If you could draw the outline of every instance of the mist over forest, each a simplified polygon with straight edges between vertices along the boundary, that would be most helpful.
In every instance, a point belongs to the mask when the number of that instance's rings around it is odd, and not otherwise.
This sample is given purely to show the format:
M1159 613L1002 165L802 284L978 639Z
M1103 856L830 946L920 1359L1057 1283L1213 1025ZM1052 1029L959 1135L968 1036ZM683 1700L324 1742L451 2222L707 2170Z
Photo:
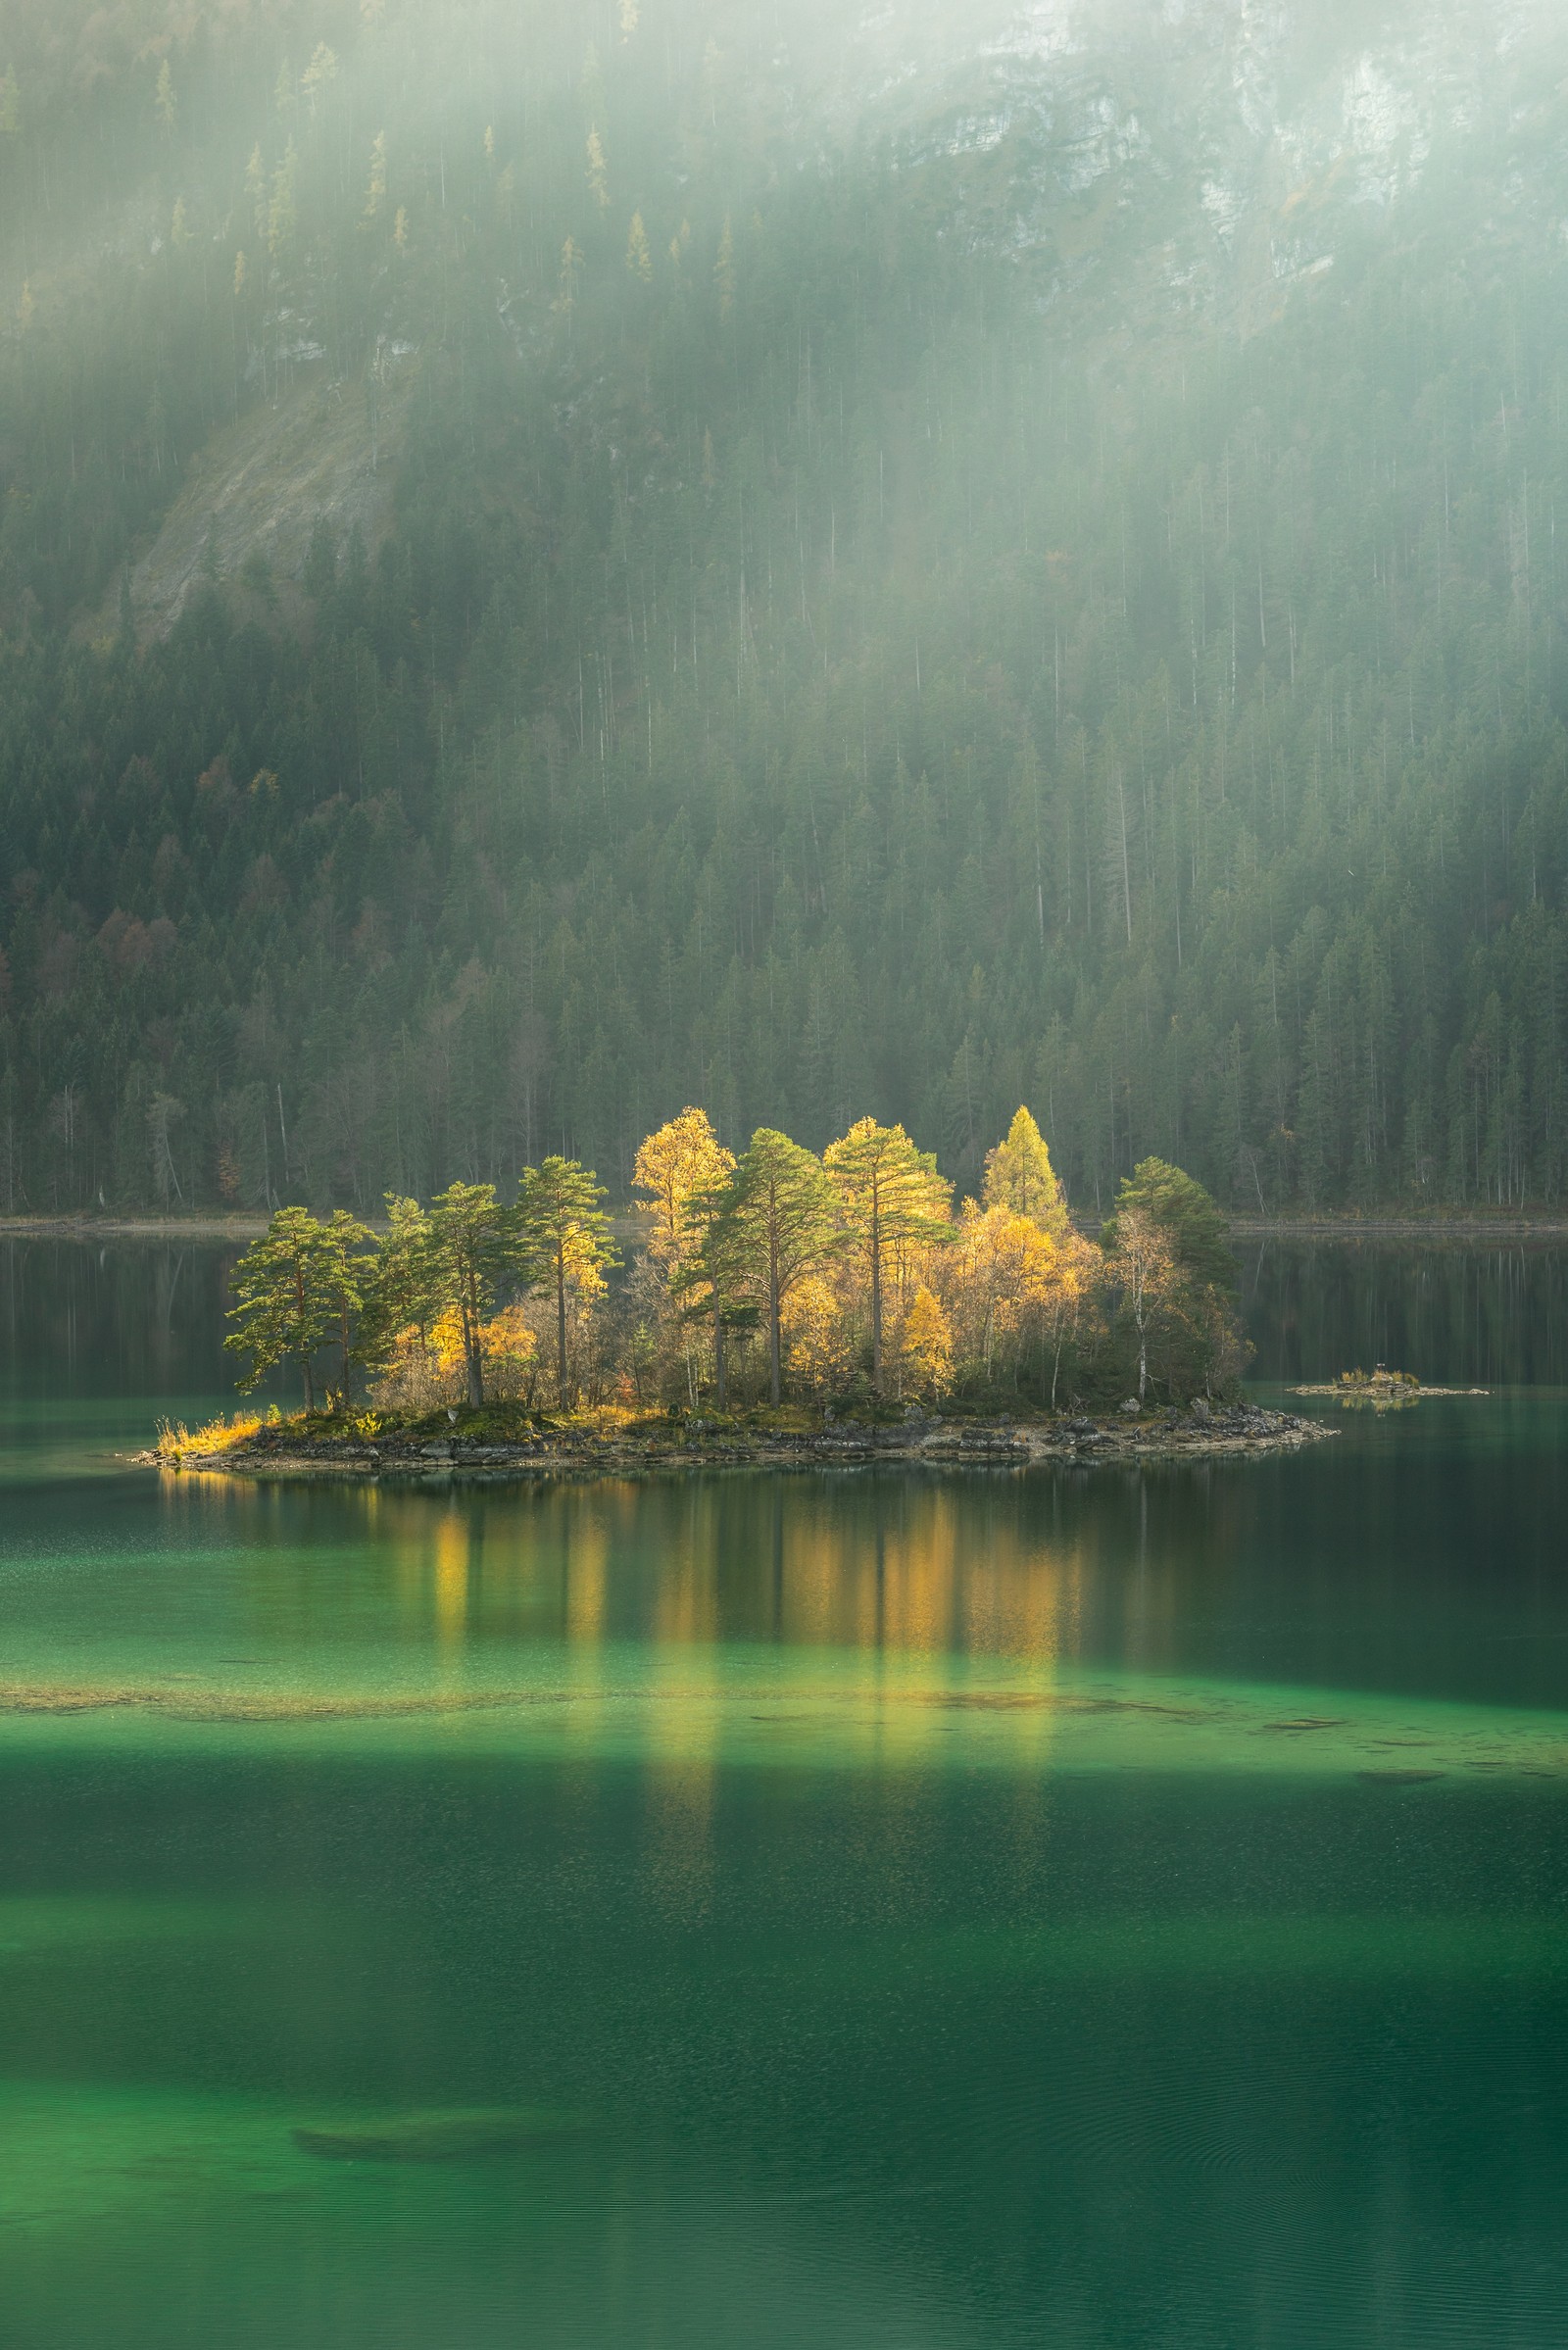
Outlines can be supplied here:
M1568 1175L1568 24L1555 6L1233 0L842 9L742 0L612 0L605 7L433 0L12 0L0 79L0 1200L8 1210L346 1204L515 1176L544 1151L584 1159L621 1199L641 1137L693 1102L732 1148L767 1124L817 1150L862 1115L902 1121L967 1187L1020 1102L1036 1113L1075 1210L1097 1212L1147 1154L1179 1162L1236 1210L1558 1201Z

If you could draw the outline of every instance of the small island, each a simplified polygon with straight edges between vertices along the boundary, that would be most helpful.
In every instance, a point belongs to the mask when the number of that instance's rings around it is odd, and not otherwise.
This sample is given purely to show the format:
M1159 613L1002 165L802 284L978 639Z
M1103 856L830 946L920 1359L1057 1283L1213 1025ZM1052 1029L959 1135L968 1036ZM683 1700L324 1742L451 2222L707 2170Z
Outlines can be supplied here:
M1378 1365L1370 1375L1359 1368L1341 1373L1334 1382L1295 1386L1290 1392L1297 1396L1332 1398L1346 1409L1368 1409L1378 1412L1405 1409L1428 1397L1484 1396L1491 1392L1485 1388L1426 1385L1414 1374Z
M1335 1433L1321 1422L1242 1402L1208 1406L1200 1398L1192 1407L1125 1410L1110 1417L947 1416L911 1406L899 1418L856 1418L787 1409L716 1416L601 1411L531 1415L514 1407L457 1408L420 1419L374 1413L236 1419L198 1432L167 1427L143 1461L175 1473L207 1472L269 1480L392 1481L419 1485L645 1476L701 1468L808 1469L905 1463L935 1469L1021 1469L1040 1463L1125 1465L1295 1449Z
M1151 1157L1123 1181L1111 1216L1091 1239L1074 1224L1039 1126L1024 1107L986 1160L982 1196L955 1206L951 1185L902 1128L862 1118L818 1156L777 1130L760 1129L738 1156L722 1147L703 1110L689 1108L646 1139L635 1156L633 1217L612 1224L594 1171L558 1156L524 1170L511 1203L490 1184L454 1184L428 1204L390 1197L379 1232L345 1211L283 1207L235 1267L229 1348L247 1358L246 1392L291 1361L302 1380L303 1411L239 1414L196 1431L167 1426L143 1460L173 1472L422 1480L649 1473L698 1465L1023 1466L1036 1461L1139 1461L1296 1448L1328 1433L1321 1424L1245 1401L1239 1382L1246 1358L1222 1216L1207 1193L1181 1170Z

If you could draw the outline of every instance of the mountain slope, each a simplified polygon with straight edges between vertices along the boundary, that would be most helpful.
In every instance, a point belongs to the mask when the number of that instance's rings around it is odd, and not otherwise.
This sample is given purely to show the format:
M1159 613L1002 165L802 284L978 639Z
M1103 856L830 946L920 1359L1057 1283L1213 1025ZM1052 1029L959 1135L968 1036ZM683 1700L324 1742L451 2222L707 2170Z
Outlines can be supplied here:
M765 1118L819 1144L866 1107L908 1120L962 1177L1024 1098L1085 1203L1157 1149L1243 1202L1556 1198L1563 1182L1564 666L1554 527L1562 450L1568 51L1547 11L1172 7L951 15L905 9L842 25L717 8L622 10L586 59L548 13L299 11L284 34L213 20L183 46L153 33L99 73L69 220L43 202L70 145L59 112L15 134L0 575L0 937L7 958L0 1197L37 1206L104 1199L344 1198L493 1174L564 1144L623 1184L639 1134L692 1098L735 1137Z

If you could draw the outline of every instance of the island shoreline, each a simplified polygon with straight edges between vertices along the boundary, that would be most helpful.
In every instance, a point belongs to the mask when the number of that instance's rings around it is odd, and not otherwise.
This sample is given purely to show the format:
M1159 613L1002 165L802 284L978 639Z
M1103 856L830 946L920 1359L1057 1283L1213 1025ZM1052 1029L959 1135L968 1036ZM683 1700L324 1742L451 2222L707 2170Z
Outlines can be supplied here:
M677 1441L556 1431L514 1443L483 1444L455 1437L430 1443L290 1438L285 1431L188 1458L149 1451L131 1457L172 1476L238 1477L257 1483L335 1483L445 1489L452 1486L645 1480L705 1470L841 1470L884 1467L1023 1471L1035 1467L1151 1466L1297 1452L1341 1432L1321 1420L1247 1404L1137 1422L1080 1419L1043 1424L921 1422L916 1428L834 1425L817 1432L695 1430Z

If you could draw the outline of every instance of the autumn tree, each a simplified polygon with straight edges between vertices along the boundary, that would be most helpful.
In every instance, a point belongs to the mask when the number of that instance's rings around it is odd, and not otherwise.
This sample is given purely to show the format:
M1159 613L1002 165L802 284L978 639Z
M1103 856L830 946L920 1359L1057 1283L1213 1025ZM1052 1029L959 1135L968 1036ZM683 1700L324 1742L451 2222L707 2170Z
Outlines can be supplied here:
M558 1399L563 1410L568 1402L567 1293L581 1299L602 1294L605 1271L618 1262L609 1223L599 1204L606 1196L594 1173L577 1162L554 1154L524 1171L519 1189L517 1227L525 1274L531 1286L552 1288L556 1301Z
M642 1143L633 1165L634 1188L648 1195L648 1204L638 1210L646 1222L648 1253L662 1280L665 1296L688 1314L709 1313L712 1327L715 1394L721 1409L726 1397L725 1340L722 1294L707 1268L706 1248L718 1200L735 1167L734 1155L717 1141L706 1112L689 1106Z
M986 1207L1001 1203L1039 1224L1059 1245L1070 1228L1064 1193L1052 1165L1048 1147L1033 1114L1024 1106L1018 1107L1004 1141L987 1154L983 1197Z
M765 1316L769 1343L769 1394L774 1404L782 1398L782 1309L799 1283L837 1256L843 1244L836 1194L820 1160L779 1131L759 1128L722 1193L706 1253L708 1276L721 1292L749 1296Z
M1051 1236L1029 1217L1016 1213L1002 1201L986 1207L965 1199L946 1279L950 1308L963 1356L978 1366L988 1384L1003 1363L1010 1367L1016 1380L1022 1346L1050 1299L1057 1252Z
M469 1404L477 1408L484 1403L483 1334L501 1282L518 1262L518 1232L516 1212L502 1205L492 1184L472 1185L455 1182L432 1202L429 1218L430 1261L434 1276L433 1294L442 1308L456 1313L462 1336Z
M919 1151L901 1125L885 1126L868 1117L856 1123L845 1137L829 1146L822 1164L838 1197L851 1244L866 1273L869 1298L873 1386L880 1392L883 1382L884 1280L890 1252L915 1245L936 1247L952 1236L947 1212L951 1189L938 1174L934 1155Z
M952 1387L954 1371L952 1327L940 1299L923 1283L918 1286L901 1325L899 1336L900 1360L904 1383L916 1396L938 1399Z
M1085 1326L1098 1330L1100 1323L1099 1305L1106 1272L1102 1252L1068 1223L1057 1244L1043 1314L1044 1336L1051 1352L1048 1399L1052 1411L1056 1409L1063 1353L1070 1340L1076 1352L1081 1352Z

